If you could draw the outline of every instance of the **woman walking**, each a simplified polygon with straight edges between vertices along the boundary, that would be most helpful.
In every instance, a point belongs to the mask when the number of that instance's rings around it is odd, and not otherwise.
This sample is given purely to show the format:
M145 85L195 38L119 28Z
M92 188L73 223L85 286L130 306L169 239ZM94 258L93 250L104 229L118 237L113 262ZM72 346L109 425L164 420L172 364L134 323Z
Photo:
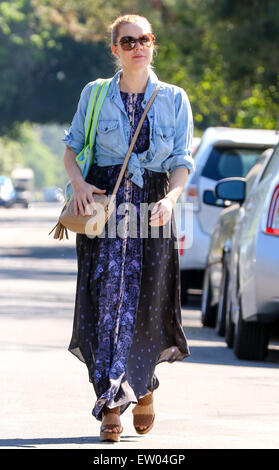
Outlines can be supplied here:
M64 163L73 190L76 212L84 215L89 203L94 201L94 193L112 194L128 148L146 105L158 84L160 88L147 114L137 139L116 196L116 226L122 226L122 235L108 236L107 224L103 236L94 238L81 234L76 235L78 270L73 330L69 351L85 363L97 397L92 413L101 422L101 440L119 441L122 432L121 415L131 403L137 404L132 410L134 427L139 434L147 433L154 424L153 392L159 385L154 366L164 361L172 362L189 356L187 341L181 325L180 282L179 258L176 243L173 208L184 186L190 171L194 171L194 163L190 153L193 129L192 113L186 93L182 88L159 81L151 65L156 46L150 23L146 18L138 15L126 15L116 19L111 26L111 50L121 67L113 77L99 116L94 153L95 160L84 180L74 158L84 146L84 121L91 88L94 82L88 83L83 89L69 133L63 140L66 144ZM147 236L143 236L140 227L140 206L144 204L154 204L148 220ZM164 236L163 228L171 225L170 236ZM151 231L157 227L157 237L151 236ZM133 236L129 235L132 226ZM136 211L128 210L132 206Z

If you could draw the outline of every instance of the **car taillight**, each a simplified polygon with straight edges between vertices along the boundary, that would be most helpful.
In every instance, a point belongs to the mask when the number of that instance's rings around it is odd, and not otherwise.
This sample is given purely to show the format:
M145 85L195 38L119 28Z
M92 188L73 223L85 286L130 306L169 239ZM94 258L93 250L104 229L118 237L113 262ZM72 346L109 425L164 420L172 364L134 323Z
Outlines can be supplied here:
M183 255L184 251L184 247L185 235L183 235L180 239L179 254L182 255Z
M194 211L198 211L199 206L198 201L198 187L195 185L189 185L189 186L187 189L187 194L186 199L187 197L187 203L192 203L193 205L193 209Z
M266 233L268 233L274 235L279 236L279 185L277 185L273 192L270 203L269 208L266 226Z

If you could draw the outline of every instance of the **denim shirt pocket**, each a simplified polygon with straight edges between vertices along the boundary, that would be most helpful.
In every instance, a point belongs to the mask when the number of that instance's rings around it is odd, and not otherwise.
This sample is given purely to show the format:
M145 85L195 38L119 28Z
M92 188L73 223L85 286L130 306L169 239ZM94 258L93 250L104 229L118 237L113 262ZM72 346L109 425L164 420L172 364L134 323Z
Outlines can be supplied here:
M99 120L97 127L96 142L100 147L106 149L104 150L112 151L120 146L120 137L119 120Z
M167 157L172 153L174 144L174 139L175 131L174 127L168 126L169 127L164 127L156 125L155 128L155 150L156 154L161 155L159 156Z

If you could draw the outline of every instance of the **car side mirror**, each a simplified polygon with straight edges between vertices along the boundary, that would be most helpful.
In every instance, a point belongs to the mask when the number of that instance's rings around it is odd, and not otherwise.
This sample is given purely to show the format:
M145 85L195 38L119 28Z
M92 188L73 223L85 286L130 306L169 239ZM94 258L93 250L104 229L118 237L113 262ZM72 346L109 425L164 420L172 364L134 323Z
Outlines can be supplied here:
M213 190L205 190L203 193L203 201L205 204L212 205L223 208L231 205L231 202L229 201L224 201L223 199L217 198Z
M229 178L225 178L221 180L216 184L215 189L215 193L216 197L222 199L241 203L245 200L246 194L246 179L239 177L231 177Z

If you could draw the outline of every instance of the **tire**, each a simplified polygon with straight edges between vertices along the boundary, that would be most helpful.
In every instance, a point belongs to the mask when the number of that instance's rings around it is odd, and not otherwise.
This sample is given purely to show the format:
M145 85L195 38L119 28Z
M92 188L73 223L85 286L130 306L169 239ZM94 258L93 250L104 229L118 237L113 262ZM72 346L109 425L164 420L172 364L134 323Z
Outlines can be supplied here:
M202 314L201 315L201 321L203 325L203 326L214 327L215 327L216 321L216 316L217 306L212 306L211 304L212 294L209 269L208 266L205 270L203 283L203 287L201 307Z
M226 343L229 348L232 348L234 343L234 325L231 318L231 301L228 306L228 302L227 301L226 314L226 318L225 335L225 339Z
M262 361L266 356L268 351L269 329L269 325L253 322L248 322L243 320L241 307L242 303L239 295L239 316L237 324L235 329L234 348L234 352L236 356L240 359L244 359Z
M218 304L216 318L216 331L219 336L223 336L225 335L226 323L226 307L227 301L228 281L229 274L228 273L228 269L225 263L223 263L222 276L220 287L219 303Z
M188 280L187 271L181 271L181 304L187 304L188 300L188 291L187 293L188 285Z

